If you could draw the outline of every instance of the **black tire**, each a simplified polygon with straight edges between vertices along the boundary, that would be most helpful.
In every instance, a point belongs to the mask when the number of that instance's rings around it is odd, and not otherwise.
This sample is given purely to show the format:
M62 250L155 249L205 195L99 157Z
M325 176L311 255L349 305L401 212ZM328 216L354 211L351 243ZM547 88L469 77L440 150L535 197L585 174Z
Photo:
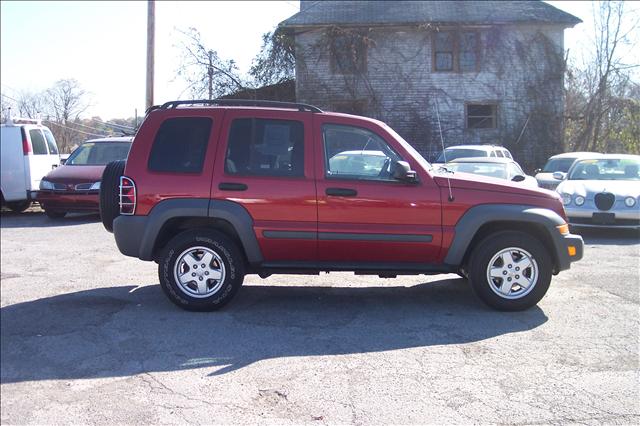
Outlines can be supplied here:
M211 311L219 309L228 303L235 295L242 285L244 277L244 259L239 248L230 238L219 232L206 229L195 229L182 232L171 239L163 249L159 259L158 273L161 286L167 297L176 305L186 310L193 311ZM199 297L192 296L195 289L186 289L178 282L174 273L174 267L182 265L180 259L190 248L205 247L217 255L222 261L224 268L218 267L217 269L225 271L222 281L205 280L207 287L211 285L213 293ZM198 284L195 279L189 284L194 287ZM215 259L210 263L215 266L219 261ZM189 294L187 290L192 290Z
M111 162L106 166L101 178L99 203L101 220L105 229L110 232L113 232L113 221L120 214L119 199L119 193L120 177L123 175L126 163L125 159Z
M66 211L62 211L47 209L45 208L44 212L46 216L52 219L58 219L62 218L66 215Z
M519 311L527 309L537 304L547 292L551 281L552 273L552 262L550 254L542 243L530 234L514 231L504 231L488 236L474 248L469 264L469 277L474 292L488 305L498 310L505 311ZM505 270L499 273L502 278L492 278L490 282L488 274L491 261L498 272L504 265ZM501 259L491 260L503 250L514 248L507 252L508 259L514 259L513 263L505 264ZM536 270L538 278L525 288L517 285L517 280L533 278ZM518 260L529 260L525 253L530 255L532 267L520 270L517 264ZM504 292L509 292L509 298L499 291L506 285Z
M17 213L21 213L28 209L30 207L31 207L32 202L28 200L27 200L22 201L6 202L6 206L12 211Z

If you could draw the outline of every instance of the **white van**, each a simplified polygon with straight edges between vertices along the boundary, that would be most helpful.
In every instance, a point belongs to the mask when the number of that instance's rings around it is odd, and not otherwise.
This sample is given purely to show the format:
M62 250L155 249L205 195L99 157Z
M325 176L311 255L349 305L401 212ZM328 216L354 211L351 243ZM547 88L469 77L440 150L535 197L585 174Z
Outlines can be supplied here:
M40 120L8 118L7 123L1 125L0 146L1 167L0 172L0 186L2 198L2 204L17 212L25 211L32 203L32 192L38 190L41 178L61 163L58 148L54 137L49 129L41 124Z

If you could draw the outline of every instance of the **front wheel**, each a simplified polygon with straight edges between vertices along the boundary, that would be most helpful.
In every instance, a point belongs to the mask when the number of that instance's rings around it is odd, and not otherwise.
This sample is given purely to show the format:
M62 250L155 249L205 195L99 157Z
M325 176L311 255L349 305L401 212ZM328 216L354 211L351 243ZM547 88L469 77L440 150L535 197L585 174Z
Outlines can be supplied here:
M534 237L526 233L514 231L505 231L488 236L475 247L469 265L469 277L474 291L485 303L496 309L504 311L518 311L527 309L537 304L547 292L550 284L552 273L552 264L551 257L543 244Z
M211 311L221 308L233 298L241 286L244 278L244 261L240 251L236 244L225 235L219 232L205 229L197 229L183 232L174 237L165 247L160 255L159 270L159 278L163 291L173 303L184 309L192 311Z

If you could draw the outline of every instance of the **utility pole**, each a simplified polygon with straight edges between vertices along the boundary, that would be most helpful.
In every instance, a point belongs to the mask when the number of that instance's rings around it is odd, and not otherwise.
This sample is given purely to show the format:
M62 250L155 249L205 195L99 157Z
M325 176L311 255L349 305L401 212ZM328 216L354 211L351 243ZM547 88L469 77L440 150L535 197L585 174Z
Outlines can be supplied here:
M148 0L147 29L147 52L146 75L146 109L154 105L154 95L153 91L154 87L154 48L155 40L154 42L155 28L155 0Z
M208 99L211 100L213 99L213 65L212 61L213 51L209 49L208 54L209 63L208 70Z

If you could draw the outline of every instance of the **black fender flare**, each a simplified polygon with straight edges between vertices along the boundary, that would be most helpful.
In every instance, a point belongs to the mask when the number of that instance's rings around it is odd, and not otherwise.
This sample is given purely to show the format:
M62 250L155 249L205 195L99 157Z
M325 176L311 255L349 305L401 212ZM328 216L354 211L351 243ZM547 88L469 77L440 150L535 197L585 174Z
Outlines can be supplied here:
M145 260L153 260L154 248L160 232L165 224L171 219L192 217L215 218L225 220L233 226L239 238L250 264L259 264L263 259L253 227L253 220L245 208L239 204L231 201L190 198L164 200L155 205L147 216L118 216L114 221L114 233L118 247L123 254Z
M562 266L570 263L564 244L563 237L555 227L566 223L564 219L555 212L549 209L525 205L505 204L483 204L469 209L459 220L455 226L455 234L451 245L443 262L449 265L460 266L463 261L468 248L479 229L483 226L492 222L500 222L504 221L530 223L540 225L546 230L555 249L555 253L552 253L552 257L557 260L560 269L567 269Z

